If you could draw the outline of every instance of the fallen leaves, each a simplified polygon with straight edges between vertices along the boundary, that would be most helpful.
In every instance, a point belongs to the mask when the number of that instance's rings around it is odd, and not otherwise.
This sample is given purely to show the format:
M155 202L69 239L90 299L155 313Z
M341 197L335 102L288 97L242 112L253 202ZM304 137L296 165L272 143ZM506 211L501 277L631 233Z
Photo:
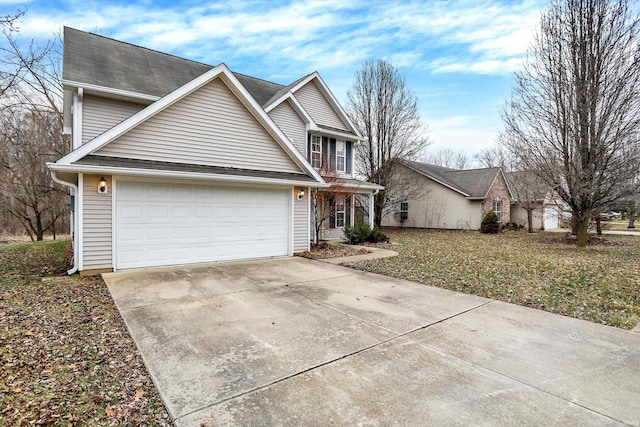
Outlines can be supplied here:
M62 261L55 261L47 268L42 264L57 256L66 257L68 242L50 243L46 245L34 244L15 244L21 247L17 249L9 245L0 246L0 425L58 424L63 425L171 425L165 409L103 281L97 277L72 277L64 276L44 282L36 275L44 271L54 274L64 275L68 265ZM34 253L30 254L26 245L33 245ZM10 257L17 253L17 262Z
M334 244L323 243L318 245L312 245L311 250L296 254L299 256L311 259L324 259L360 255L372 252L364 247L350 246L352 245Z

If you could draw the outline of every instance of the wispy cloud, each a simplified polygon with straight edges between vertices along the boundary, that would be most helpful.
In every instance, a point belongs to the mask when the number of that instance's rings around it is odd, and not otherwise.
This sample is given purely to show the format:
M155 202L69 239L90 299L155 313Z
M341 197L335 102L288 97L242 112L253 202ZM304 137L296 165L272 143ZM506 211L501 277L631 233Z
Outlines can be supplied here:
M430 124L433 139L438 143L458 144L461 140L493 140L491 132L477 123L496 123L501 99L486 99L485 120L468 121L455 124L438 122L438 117L473 115L468 109L478 107L464 104L461 99L478 99L479 95L470 93L483 90L483 83L459 85L460 80L491 77L506 80L519 67L539 18L539 12L548 2L544 0L369 1L365 0L276 0L268 2L253 0L207 3L178 0L174 3L149 1L126 3L116 0L54 0L46 2L32 2L20 26L25 38L50 38L66 25L214 65L223 62L238 71L286 84L314 70L319 70L340 101L344 101L355 72L365 60L387 59L407 76L407 84L427 103L435 103L438 114ZM24 2L0 0L0 15L16 11ZM460 90L469 93L461 97Z

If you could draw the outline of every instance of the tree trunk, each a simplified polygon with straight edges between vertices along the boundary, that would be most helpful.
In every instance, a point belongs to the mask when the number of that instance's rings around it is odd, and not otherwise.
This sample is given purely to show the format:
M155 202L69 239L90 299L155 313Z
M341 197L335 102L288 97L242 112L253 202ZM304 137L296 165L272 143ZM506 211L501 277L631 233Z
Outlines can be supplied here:
M36 213L36 240L39 241L43 241L44 230L43 230L41 214L40 213Z
M577 246L581 248L586 247L588 242L588 228L590 220L589 215L585 215L576 221L577 222L576 226L577 230Z
M601 221L601 217L598 215L596 219L596 231L598 236L601 236L602 234Z
M636 218L630 215L629 218L628 229L635 229L635 222Z
M572 214L571 221L571 234L573 235L577 235L578 231L578 220L576 215L574 214Z
M527 215L528 229L528 233L533 233L533 210L531 209L527 209Z

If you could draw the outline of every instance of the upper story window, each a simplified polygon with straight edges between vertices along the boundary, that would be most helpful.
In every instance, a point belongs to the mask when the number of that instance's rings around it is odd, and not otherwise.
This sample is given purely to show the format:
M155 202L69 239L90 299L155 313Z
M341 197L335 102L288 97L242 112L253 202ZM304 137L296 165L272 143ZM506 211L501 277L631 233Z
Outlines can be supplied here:
M336 143L336 170L338 171L345 172L346 162L346 146L344 141L339 141L339 139Z
M502 209L502 201L497 199L494 199L492 209L498 218L499 223L500 222L502 221L501 217Z
M319 136L311 136L311 163L313 167L319 169L322 165L321 166L322 160L322 138Z

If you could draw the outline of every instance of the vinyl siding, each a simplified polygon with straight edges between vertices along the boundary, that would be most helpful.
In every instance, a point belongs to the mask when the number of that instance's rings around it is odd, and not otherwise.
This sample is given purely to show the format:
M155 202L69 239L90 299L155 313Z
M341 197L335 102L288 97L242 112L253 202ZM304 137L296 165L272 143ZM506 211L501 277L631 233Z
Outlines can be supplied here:
M143 109L145 105L86 95L83 98L82 117L83 115L82 126L82 144L86 143L102 133Z
M401 167L399 171L399 182L405 182L414 195L407 200L409 204L408 218L401 224L395 214L400 208L399 204L392 206L390 211L383 219L383 226L398 226L424 228L459 229L476 230L480 228L482 205L480 201L468 201L464 196L409 169Z
M220 79L215 79L203 87L156 114L99 150L95 154L109 156L191 164L197 164L259 170L266 170L297 173L301 171L294 162Z
M104 194L98 194L97 190L97 186L100 176L96 175L84 175L83 184L83 218L81 226L83 227L83 270L112 268L112 202L113 186L111 176L104 175L107 181L108 193Z
M268 113L269 115L285 134L294 144L302 154L306 157L307 145L307 140L306 125L295 110L291 106L288 101L282 103Z
M310 194L310 188L304 188L305 194L302 200L297 200L297 194L300 188L294 188L294 208L293 219L294 223L293 232L293 253L303 252L308 250L310 241L308 232L310 223L309 212L309 202L308 198Z
M316 83L312 80L304 86L299 89L295 92L295 96L316 123L321 126L326 126L347 131L348 129L320 90Z

